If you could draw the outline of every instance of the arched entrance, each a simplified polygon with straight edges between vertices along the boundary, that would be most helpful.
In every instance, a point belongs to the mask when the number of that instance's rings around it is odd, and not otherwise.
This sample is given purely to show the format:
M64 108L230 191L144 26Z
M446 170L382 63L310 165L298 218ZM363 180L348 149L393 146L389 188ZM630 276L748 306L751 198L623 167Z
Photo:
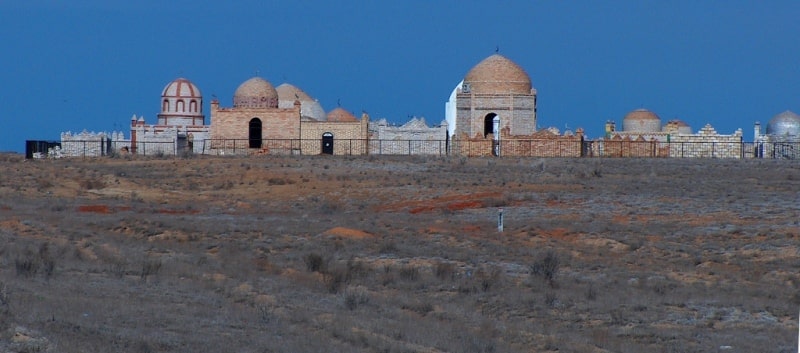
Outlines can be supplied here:
M493 119L498 115L494 113L490 113L485 116L484 121L484 137L485 139L488 135L493 133Z
M258 118L252 118L249 123L249 135L248 133L249 147L252 148L262 148L262 121Z
M332 155L334 150L333 148L334 146L334 137L332 133L328 132L324 133L323 133L322 137L321 146L321 153L323 154L327 154Z

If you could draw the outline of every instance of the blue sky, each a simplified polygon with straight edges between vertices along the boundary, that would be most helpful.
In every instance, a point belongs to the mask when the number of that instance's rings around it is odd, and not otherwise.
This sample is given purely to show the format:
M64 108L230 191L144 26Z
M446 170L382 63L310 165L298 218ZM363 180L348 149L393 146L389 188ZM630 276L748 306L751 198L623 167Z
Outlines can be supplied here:
M238 85L257 73L275 85L289 81L320 101L328 112L340 105L358 115L364 109L374 118L403 124L411 116L424 116L430 124L444 120L444 104L453 88L473 66L500 47L500 53L524 67L538 91L539 127L584 128L590 137L601 137L605 120L621 121L626 112L643 107L654 111L664 120L679 118L696 130L708 123L726 135L742 127L747 141L752 140L752 126L757 119L763 123L784 110L800 111L800 1L568 1L564 0L492 1L233 1L210 4L194 1L0 0L0 36L4 45L0 57L1 151L23 151L25 139L59 139L61 131L125 131L133 114L143 115L149 124L157 121L161 89L176 77L186 77L198 85L204 95L208 122L208 103L215 94L224 106L232 106L232 95Z

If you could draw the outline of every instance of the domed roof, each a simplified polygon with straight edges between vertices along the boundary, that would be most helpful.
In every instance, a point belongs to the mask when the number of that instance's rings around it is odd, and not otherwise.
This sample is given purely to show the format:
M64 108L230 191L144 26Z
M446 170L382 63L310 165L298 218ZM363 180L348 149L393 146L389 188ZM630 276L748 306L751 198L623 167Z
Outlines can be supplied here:
M800 136L800 116L788 110L775 116L771 119L767 125L766 132L767 135L780 136Z
M179 97L188 98L201 98L202 95L199 89L192 82L187 79L183 78L178 78L166 85L162 92L162 97L165 98Z
M318 121L327 121L327 116L323 108L317 100L311 101L305 101L301 102L301 117L306 118L312 118Z
M480 94L531 94L532 85L529 75L517 64L503 56L498 54L494 54L485 59L472 68L467 74L464 79L464 83L471 93Z
M692 132L690 125L683 121L678 119L674 119L668 121L662 128L662 132L675 132L685 134L691 134Z
M234 107L239 108L278 108L278 94L272 84L260 77L253 77L240 85L234 93Z
M279 103L279 108L289 108L293 106L295 100L304 101L314 101L307 93L295 86L288 83L284 83L275 88L278 95Z
M332 122L353 122L358 121L356 117L352 114L344 109L339 107L328 113L327 117L327 121Z
M327 117L325 112L319 102L297 87L288 83L283 83L276 88L279 101L278 108L293 108L295 100L301 101L301 117L306 119L310 118L319 121L325 121Z
M628 132L650 133L654 132L658 132L662 130L660 118L654 113L646 109L637 109L625 115L623 122L623 131Z
M653 112L646 109L637 109L630 112L625 116L623 120L660 120L660 118Z

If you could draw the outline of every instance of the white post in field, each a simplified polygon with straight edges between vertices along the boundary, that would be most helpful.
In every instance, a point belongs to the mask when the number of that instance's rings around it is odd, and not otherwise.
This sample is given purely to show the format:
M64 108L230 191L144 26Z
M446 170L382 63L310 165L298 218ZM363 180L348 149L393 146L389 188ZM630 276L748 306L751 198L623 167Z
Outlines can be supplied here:
M504 228L503 221L503 208L499 208L498 213L498 222L497 229L498 227L498 232L503 232L503 226Z

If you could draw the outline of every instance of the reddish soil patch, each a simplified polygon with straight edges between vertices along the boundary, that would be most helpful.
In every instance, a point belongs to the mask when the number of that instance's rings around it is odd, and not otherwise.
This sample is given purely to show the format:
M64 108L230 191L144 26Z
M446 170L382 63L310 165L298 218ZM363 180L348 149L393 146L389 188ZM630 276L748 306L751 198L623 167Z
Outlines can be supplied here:
M337 227L326 230L323 234L331 236L336 236L349 239L359 239L374 238L374 235L360 230L353 229L341 227Z
M481 193L462 195L452 195L434 198L434 199L418 201L405 201L382 206L378 208L378 211L397 211L408 208L410 214L415 214L440 210L447 210L454 211L467 209L482 208L487 207L485 200L493 198L499 198L503 194L495 192L485 192Z
M200 212L197 210L184 210L164 209L158 209L160 210L156 210L156 213L165 214L175 215L188 214L197 214Z
M93 213L108 214L112 213L112 209L109 206L105 205L83 205L78 207L78 211L81 212L88 212Z
M111 207L107 205L83 205L78 207L78 211L81 212L95 213L104 214L108 214L115 213L121 211L127 211L132 208L127 206L117 207Z

